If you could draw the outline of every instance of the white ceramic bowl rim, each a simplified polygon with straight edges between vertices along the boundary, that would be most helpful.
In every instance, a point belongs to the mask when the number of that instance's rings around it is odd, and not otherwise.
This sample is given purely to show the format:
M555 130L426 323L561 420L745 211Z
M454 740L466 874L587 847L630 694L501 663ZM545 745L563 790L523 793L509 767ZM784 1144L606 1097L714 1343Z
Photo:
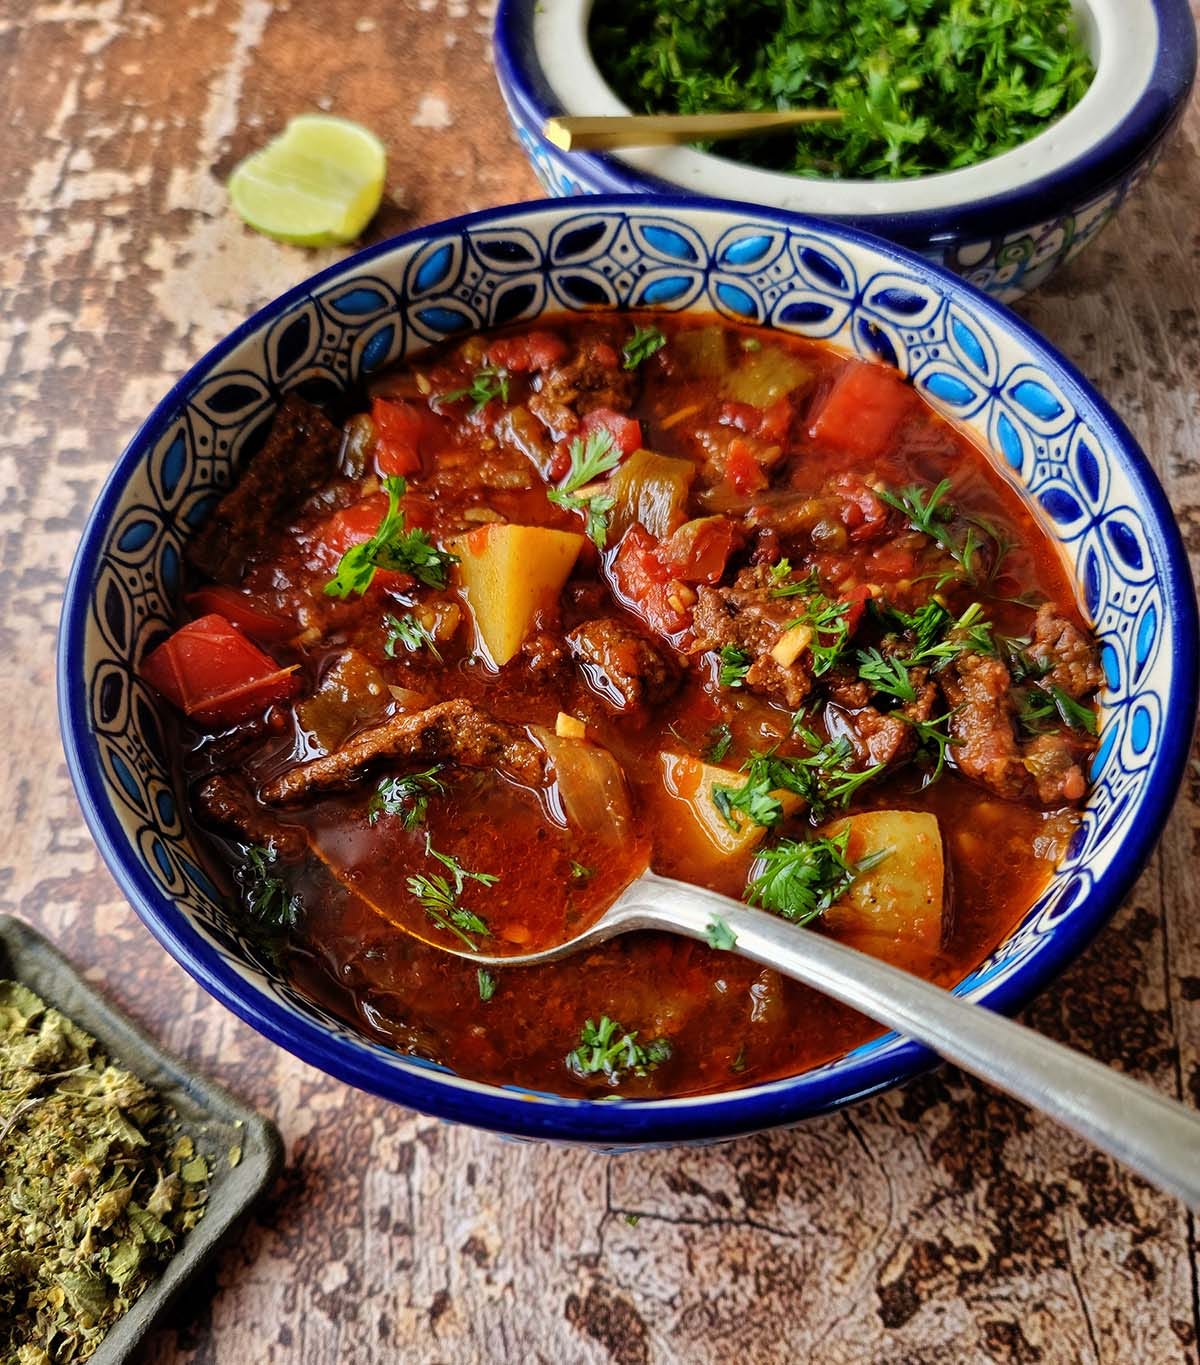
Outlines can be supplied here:
M1096 61L1097 75L1080 103L1038 137L991 160L962 170L896 181L812 180L757 168L688 148L645 148L610 154L577 154L580 166L598 169L602 184L612 188L646 187L728 197L870 225L872 220L911 215L947 214L1028 191L1073 169L1085 170L1102 149L1126 169L1167 126L1195 74L1195 31L1186 3L1175 0L1074 0L1081 30ZM528 0L501 0L497 23L497 55L501 69L524 95L536 121L554 113L620 114L630 112L600 75L587 42L587 21L595 0L543 0L529 17L522 12ZM1050 192L1039 206L1043 216L1061 206L1062 197ZM522 50L521 21L531 23L532 51Z

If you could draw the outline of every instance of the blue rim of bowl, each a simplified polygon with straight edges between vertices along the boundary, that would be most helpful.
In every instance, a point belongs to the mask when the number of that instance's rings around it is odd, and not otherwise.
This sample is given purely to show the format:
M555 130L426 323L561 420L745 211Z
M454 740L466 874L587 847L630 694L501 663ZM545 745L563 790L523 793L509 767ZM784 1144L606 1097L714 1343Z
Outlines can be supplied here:
M850 215L819 215L825 221L880 234L918 250L972 240L992 240L1070 210L1102 192L1151 154L1180 118L1196 75L1198 39L1188 0L1150 0L1158 23L1158 42L1150 79L1134 107L1108 136L1067 164L1010 191L965 204L917 211ZM565 112L537 62L532 35L535 0L499 0L494 32L495 65L501 89L514 104L525 124L539 133L547 119ZM686 186L637 169L609 153L556 153L556 157L577 168L576 180L606 193L647 193L689 198Z
M245 339L326 284L406 245L541 213L647 209L646 195L590 197L586 205L548 199L485 210L439 222L371 246L310 277L255 313L201 358L156 406L120 456L88 517L67 583L60 624L57 663L58 709L68 770L90 831L118 885L153 936L207 991L253 1028L302 1060L354 1086L438 1117L511 1135L616 1147L718 1140L801 1121L886 1089L938 1064L932 1051L907 1041L882 1058L876 1050L848 1063L717 1095L617 1103L541 1094L519 1088L443 1082L434 1069L383 1062L387 1050L366 1040L352 1041L296 1014L250 985L156 885L133 852L111 806L90 727L83 678L83 646L97 568L123 488L204 376ZM1146 533L1162 574L1164 608L1174 623L1176 647L1163 728L1138 821L1122 860L1097 879L1089 896L1043 938L1016 971L980 989L974 998L1005 1014L1019 1009L1078 956L1120 905L1158 841L1184 773L1198 701L1200 626L1188 559L1166 496L1132 434L1077 369L1011 311L938 266L871 234L794 213L717 199L657 198L654 206L666 212L717 211L840 239L891 260L941 291L960 294L992 323L1010 331L1041 362L1108 447L1117 449L1152 518Z

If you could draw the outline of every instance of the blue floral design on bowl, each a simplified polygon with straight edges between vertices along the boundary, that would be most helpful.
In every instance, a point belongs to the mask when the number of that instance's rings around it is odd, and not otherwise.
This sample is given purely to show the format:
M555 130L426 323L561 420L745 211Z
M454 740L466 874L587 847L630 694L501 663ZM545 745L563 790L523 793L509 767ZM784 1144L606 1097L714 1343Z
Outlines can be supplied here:
M1077 955L1117 906L1154 845L1174 799L1190 742L1197 700L1196 602L1181 539L1160 487L1130 434L1082 376L1019 320L946 272L879 239L798 216L720 202L626 196L501 208L430 226L359 253L286 294L239 327L198 363L154 410L119 459L89 518L68 584L57 663L60 715L69 766L89 827L118 882L152 933L205 988L261 1032L315 1066L410 1107L515 1136L575 1140L606 1148L708 1141L800 1120L903 1080L932 1062L928 1052L891 1034L798 1077L720 1095L652 1102L593 1102L480 1084L366 1040L297 992L240 932L237 916L203 870L157 699L136 675L137 661L176 623L183 547L265 428L282 394L295 386L320 399L425 346L481 327L598 307L707 311L808 337L897 365L932 402L972 432L1059 544L1101 637L1107 684L1092 793L1070 855L1015 933L956 988L998 1009L1015 1010Z
M967 170L892 182L810 180L747 168L727 159L679 148L617 153L563 153L541 135L547 118L564 112L594 114L628 112L599 75L585 38L593 0L499 0L494 39L497 78L515 133L542 186L551 197L619 193L720 195L817 215L828 221L880 234L959 274L1005 303L1035 289L1094 240L1161 156L1164 143L1182 116L1196 74L1196 31L1188 0L1076 0L1075 7L1098 70L1092 87L1074 111L1024 146Z

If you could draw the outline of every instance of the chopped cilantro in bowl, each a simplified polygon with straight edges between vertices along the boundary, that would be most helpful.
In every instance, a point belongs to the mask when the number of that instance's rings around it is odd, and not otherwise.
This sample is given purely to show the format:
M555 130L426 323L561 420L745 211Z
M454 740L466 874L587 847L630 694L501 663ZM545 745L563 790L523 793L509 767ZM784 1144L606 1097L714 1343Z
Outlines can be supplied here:
M843 110L841 122L808 125L783 134L720 144L720 153L767 169L823 178L898 179L953 170L979 163L1030 140L1080 101L1095 72L1075 25L1069 0L732 0L719 6L697 0L596 0L588 35L598 67L616 92L634 111L688 113L811 107Z

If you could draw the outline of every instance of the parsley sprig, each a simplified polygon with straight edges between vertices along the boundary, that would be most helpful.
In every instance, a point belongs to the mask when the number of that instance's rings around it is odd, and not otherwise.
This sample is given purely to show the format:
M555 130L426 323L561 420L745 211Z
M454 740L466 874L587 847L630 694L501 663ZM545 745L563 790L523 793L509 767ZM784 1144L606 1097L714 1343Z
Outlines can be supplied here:
M472 413L478 412L490 401L497 398L502 402L508 402L510 374L506 368L489 365L484 365L477 370L470 385L445 393L443 397L445 401L452 402L469 397L473 404Z
M952 484L946 477L928 492L915 483L896 492L881 488L876 491L883 501L904 515L912 528L930 537L959 567L958 574L943 574L938 579L938 586L958 576L973 585L990 584L996 577L1001 563L1010 546L1000 531L981 518L962 518L946 499ZM966 530L960 535L954 529L955 520L966 521ZM989 541L993 549L986 561L982 557Z
M608 430L597 429L584 438L574 438L569 447L570 470L559 487L547 491L548 500L564 509L581 512L585 518L587 533L599 550L604 547L607 537L609 515L616 504L612 494L597 492L582 495L579 490L613 470L620 461L621 453Z
M411 831L423 824L426 818L429 800L432 796L444 794L446 788L436 775L443 770L441 764L422 771L384 779L372 795L367 806L368 823L374 825L382 815L399 816L405 829Z
M634 370L643 362L666 345L666 337L659 328L653 326L647 327L636 326L632 335L622 348L623 368L627 370Z
M889 849L874 851L853 865L846 859L850 831L848 827L835 834L803 841L784 840L760 853L752 869L753 876L745 891L747 901L802 925L817 919L848 891L859 875L879 865L893 851Z
M402 645L407 652L416 652L423 648L427 648L434 659L440 663L442 658L435 639L428 629L411 611L401 618L389 613L384 616L384 623L387 634L384 646L384 654L390 658L396 657L397 647Z
M956 0L827 0L795 6L779 0L729 0L719 5L687 0L613 0L593 8L589 39L601 72L633 111L696 113L828 106L843 111L840 122L808 125L775 137L721 144L722 154L770 168L808 176L893 178L944 171L975 164L1026 141L1077 103L1092 80L1093 65L1066 0L990 0L984 5Z
M303 907L299 896L292 894L283 880L273 874L271 870L276 861L276 852L273 847L252 845L245 848L242 862L235 870L235 878L243 894L244 902L250 914L262 924L274 929L287 929L296 927Z
M1046 688L1036 686L1029 689L1024 703L1018 713L1019 724L1030 734L1043 733L1055 728L1058 721L1072 728L1081 730L1093 736L1097 735L1097 722L1095 710L1078 702L1056 684Z
M453 879L453 886L445 874L419 874L409 876L407 883L409 891L419 902L431 920L436 926L460 939L471 952L478 951L478 945L470 935L487 936L491 930L479 915L461 905L460 898L468 881L473 881L484 886L494 885L499 879L497 875L466 870L453 856L435 850L427 833L425 853L445 865Z
M823 742L812 730L802 728L797 732L812 751L808 756L782 756L773 751L752 754L741 770L748 774L745 785L736 788L714 782L711 789L712 801L725 822L735 833L742 828L742 816L764 827L774 826L782 820L785 808L774 792L785 791L800 796L806 803L813 818L819 820L831 810L847 806L860 788L884 772L883 764L859 771L849 767L853 754L852 744L844 735Z
M813 660L812 671L814 677L821 677L841 661L850 634L849 619L850 604L830 597L824 591L815 570L800 580L784 581L790 570L787 560L783 560L771 570L771 578L775 585L768 590L771 597L782 599L800 595L806 599L802 614L787 623L785 631L802 624L810 628L813 634L809 649Z
M405 573L434 588L447 587L449 566L457 562L457 557L436 547L424 530L406 529L401 500L407 490L406 480L400 476L390 476L382 483L388 498L388 508L377 530L367 541L350 547L341 557L335 576L324 585L324 594L342 599L367 592L378 568Z
M581 1028L579 1045L566 1056L566 1065L580 1079L602 1074L612 1086L618 1085L629 1073L641 1078L670 1058L673 1050L669 1041L663 1038L655 1039L644 1045L638 1043L638 1031L629 1032L619 1023L603 1014L597 1024L590 1017Z
M752 665L752 657L748 652L728 643L719 652L718 686L723 689L732 689L742 687L747 673Z

